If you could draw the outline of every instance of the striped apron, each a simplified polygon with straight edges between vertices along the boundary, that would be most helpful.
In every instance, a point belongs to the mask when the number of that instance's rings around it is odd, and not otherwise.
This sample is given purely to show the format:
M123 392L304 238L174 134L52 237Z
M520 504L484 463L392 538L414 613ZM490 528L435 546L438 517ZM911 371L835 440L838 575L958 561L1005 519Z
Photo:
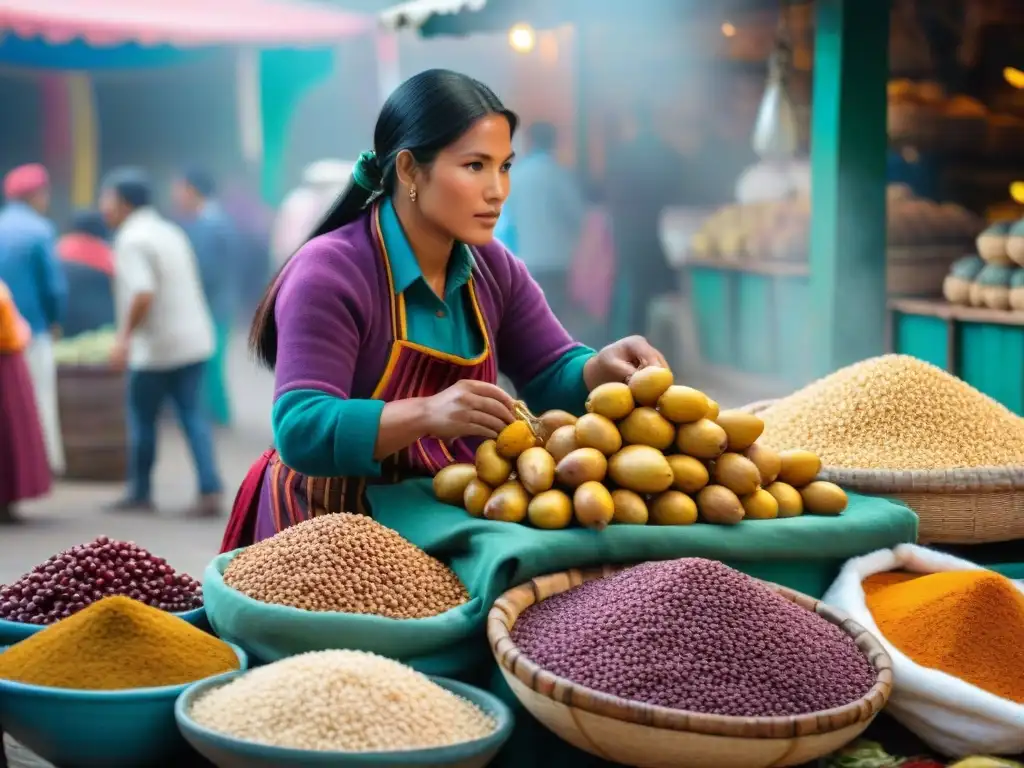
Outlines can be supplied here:
M270 449L251 467L236 496L221 548L225 552L263 540L288 527L321 514L344 512L369 514L365 493L368 484L394 483L413 477L429 477L451 463L472 462L480 439L460 438L446 441L432 437L425 437L383 461L380 478L341 477L323 478L303 475L284 464L275 450ZM475 358L464 358L440 352L408 340L405 295L395 295L393 278L379 223L379 215L375 211L375 234L388 279L392 334L390 354L383 373L371 397L387 402L416 397L432 396L465 379L497 383L497 367L493 351L494 339L480 306L473 278L467 284L474 314L484 341L484 351Z

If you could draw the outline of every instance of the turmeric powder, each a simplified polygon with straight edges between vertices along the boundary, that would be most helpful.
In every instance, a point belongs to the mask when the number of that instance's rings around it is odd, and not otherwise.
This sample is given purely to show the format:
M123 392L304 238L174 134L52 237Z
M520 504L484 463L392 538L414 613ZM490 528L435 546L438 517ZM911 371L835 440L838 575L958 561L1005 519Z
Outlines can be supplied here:
M867 606L883 636L915 663L952 675L993 694L1018 703L1024 703L1024 595L1007 577L988 570L969 570L926 574L884 573L871 576L863 581Z
M12 646L0 654L0 679L47 687L86 690L119 690L179 685L240 668L238 658L230 646L175 616L124 596L113 596L101 600Z

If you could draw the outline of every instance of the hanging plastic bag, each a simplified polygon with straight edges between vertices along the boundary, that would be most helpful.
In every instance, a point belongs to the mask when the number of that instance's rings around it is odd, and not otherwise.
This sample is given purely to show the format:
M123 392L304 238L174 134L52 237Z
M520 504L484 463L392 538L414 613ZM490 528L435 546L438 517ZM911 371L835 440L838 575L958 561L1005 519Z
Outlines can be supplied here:
M787 81L792 57L790 38L786 22L786 13L784 7L781 12L776 44L769 65L769 73L765 91L758 111L753 137L753 149L762 160L771 161L787 160L795 157L798 147L798 125L794 108L788 92Z
M992 694L951 675L919 665L900 652L881 634L866 604L862 581L873 574L897 570L909 571L923 574L963 570L983 570L979 565L915 545L905 544L890 550L882 550L848 561L823 598L824 602L842 610L877 637L892 659L894 686L886 711L935 750L952 757L986 754L1016 754L1024 752L1024 706Z

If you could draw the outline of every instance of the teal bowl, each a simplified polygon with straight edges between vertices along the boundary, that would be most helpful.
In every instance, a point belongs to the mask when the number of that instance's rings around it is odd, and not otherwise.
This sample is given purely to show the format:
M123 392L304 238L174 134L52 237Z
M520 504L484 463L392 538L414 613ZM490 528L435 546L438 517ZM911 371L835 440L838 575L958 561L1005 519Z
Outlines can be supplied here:
M6 646L13 645L29 637L47 627L42 625L27 624L0 619L0 646ZM206 617L205 606L190 611L172 614L201 629L207 630L209 626Z
M225 684L242 672L234 672L227 675L198 682L189 687L179 698L175 707L175 715L181 732L193 749L219 768L406 768L414 766L437 768L482 768L492 761L511 734L514 722L510 709L493 695L469 685L445 678L430 676L435 683L475 704L496 720L496 730L485 738L452 746L410 751L382 752L324 752L275 747L241 740L215 732L196 723L188 714L195 699L214 688Z
M118 691L87 691L34 686L0 679L0 729L35 754L60 768L146 768L171 764L176 756L189 754L188 748L177 727L174 714L175 701L191 684ZM242 649L230 643L243 670L248 668L248 656ZM220 679L236 673L229 672L209 679Z

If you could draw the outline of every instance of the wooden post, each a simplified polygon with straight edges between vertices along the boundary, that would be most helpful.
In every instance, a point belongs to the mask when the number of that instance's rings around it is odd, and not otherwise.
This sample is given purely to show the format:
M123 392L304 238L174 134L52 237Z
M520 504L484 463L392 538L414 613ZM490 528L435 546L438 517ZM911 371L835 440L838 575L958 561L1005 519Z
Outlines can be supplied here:
M817 0L811 145L812 193L810 258L811 316L807 319L816 332L812 372L821 376L843 366L883 352L885 343L886 301L886 126L889 31L889 0Z

